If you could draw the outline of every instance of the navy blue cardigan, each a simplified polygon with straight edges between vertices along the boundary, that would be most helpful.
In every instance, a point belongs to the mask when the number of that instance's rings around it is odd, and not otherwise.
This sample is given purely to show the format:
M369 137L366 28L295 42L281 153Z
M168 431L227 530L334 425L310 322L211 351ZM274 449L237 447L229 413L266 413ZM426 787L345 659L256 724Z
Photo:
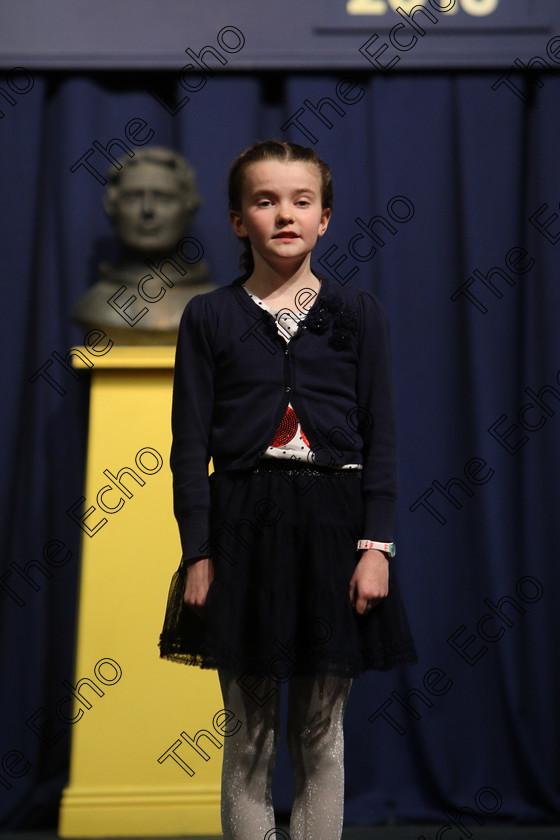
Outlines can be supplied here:
M384 541L392 541L397 490L397 454L389 321L382 305L372 293L325 278L309 312L288 344L279 336L272 316L256 304L240 286L246 275L221 288L193 297L186 307L179 327L173 389L171 468L173 474L174 506L185 560L210 555L209 546L210 496L208 465L211 457L216 472L254 467L269 446L290 402L319 464L362 464L363 529L359 538Z

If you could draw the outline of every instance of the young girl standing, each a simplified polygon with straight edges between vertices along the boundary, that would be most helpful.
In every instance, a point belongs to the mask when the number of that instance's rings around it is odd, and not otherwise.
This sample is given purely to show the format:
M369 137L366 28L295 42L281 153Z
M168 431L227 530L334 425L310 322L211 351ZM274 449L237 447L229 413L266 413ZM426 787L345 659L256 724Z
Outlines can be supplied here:
M368 670L410 664L417 659L405 611L391 572L397 479L396 429L392 382L389 325L384 309L372 293L316 275L309 264L312 250L328 228L333 198L330 171L311 148L268 140L249 148L234 161L229 174L230 221L245 250L242 276L222 288L194 297L185 308L178 336L173 396L171 465L174 479L174 506L184 554L171 584L160 648L161 656L218 671L225 709L235 714L236 726L224 739L222 782L222 827L225 840L272 840L275 836L271 786L279 735L281 682L288 682L288 747L294 775L295 794L290 825L290 840L339 840L342 830L344 782L343 753L343 715L353 678ZM208 477L209 458L215 471Z

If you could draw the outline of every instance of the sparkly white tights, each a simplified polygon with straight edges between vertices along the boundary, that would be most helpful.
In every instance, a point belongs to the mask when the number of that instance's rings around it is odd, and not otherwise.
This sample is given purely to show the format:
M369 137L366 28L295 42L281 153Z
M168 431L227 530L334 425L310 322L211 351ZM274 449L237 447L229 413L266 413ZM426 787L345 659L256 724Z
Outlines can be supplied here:
M332 675L317 675L308 677L294 676L289 680L288 723L288 746L294 777L295 794L290 823L290 840L340 840L343 822L344 776L343 753L343 718L352 680ZM271 787L279 739L280 707L281 690L278 681L268 677L241 678L219 670L219 675L225 709L231 711L242 724L236 733L225 737L222 774L221 813L224 840L288 840L286 833L275 829Z

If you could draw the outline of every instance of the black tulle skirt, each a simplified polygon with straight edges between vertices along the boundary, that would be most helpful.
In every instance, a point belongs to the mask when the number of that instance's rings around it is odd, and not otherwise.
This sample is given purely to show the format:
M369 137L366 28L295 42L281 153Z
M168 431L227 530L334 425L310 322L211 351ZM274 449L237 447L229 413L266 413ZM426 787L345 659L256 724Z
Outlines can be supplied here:
M284 680L295 674L330 673L353 678L370 669L384 670L418 661L416 650L393 571L395 561L390 561L389 595L364 617L354 611L349 594L349 583L360 555L355 546L361 537L362 517L361 476L358 470L313 469L279 459L264 459L256 469L211 474L211 536L209 553L213 559L215 577L209 589L204 618L198 616L183 603L187 567L183 560L172 578L160 643L160 656L204 668L216 668Z

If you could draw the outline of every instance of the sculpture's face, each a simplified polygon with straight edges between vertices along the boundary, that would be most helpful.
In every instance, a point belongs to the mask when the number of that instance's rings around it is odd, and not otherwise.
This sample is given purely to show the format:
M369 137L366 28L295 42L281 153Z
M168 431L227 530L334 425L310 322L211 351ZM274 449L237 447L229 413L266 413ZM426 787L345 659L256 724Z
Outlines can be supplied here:
M167 253L175 249L179 241L184 235L191 213L184 190L180 186L174 173L164 166L150 162L141 162L136 165L127 167L120 178L118 193L114 210L113 221L118 234L127 248L147 254L161 252Z

